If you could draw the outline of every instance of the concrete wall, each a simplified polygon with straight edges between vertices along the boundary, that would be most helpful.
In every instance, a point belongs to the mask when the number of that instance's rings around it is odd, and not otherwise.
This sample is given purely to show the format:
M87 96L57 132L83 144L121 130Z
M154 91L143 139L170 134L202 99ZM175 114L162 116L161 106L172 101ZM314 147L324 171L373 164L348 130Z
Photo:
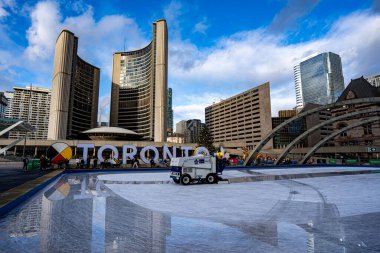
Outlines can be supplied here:
M154 142L160 142L165 141L167 137L167 92L168 54L168 36L167 25L165 20L160 20L156 22L156 41L155 45L156 49L155 82L155 112L154 119L155 117L154 132Z
M73 68L72 62L75 54L74 49L75 38L74 34L64 29L60 34L56 42L54 62L53 73L51 102L50 109L48 133L48 139L56 140L61 139L66 139L68 121L69 99L72 72Z

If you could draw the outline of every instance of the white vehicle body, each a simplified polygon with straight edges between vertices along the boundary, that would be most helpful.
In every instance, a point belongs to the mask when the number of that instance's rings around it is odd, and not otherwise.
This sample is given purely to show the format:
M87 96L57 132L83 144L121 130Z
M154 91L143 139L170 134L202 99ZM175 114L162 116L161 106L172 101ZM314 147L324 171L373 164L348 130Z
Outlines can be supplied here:
M171 172L170 177L177 183L181 183L185 185L189 184L192 181L205 181L208 183L217 183L218 179L218 174L221 174L221 171L218 171L218 168L216 158L211 156L194 156L190 157L173 158L170 164L171 168Z

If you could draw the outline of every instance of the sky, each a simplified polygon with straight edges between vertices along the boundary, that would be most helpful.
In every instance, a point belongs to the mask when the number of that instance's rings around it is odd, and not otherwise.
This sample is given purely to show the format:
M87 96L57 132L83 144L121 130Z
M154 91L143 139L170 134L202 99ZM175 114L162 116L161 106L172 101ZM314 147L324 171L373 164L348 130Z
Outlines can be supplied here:
M102 121L108 121L112 70L112 56L114 52L139 49L147 45L152 39L152 23L161 18L166 18L169 31L169 41L168 86L173 89L174 124L183 119L201 119L204 123L204 110L207 106L269 81L271 93L272 116L277 116L278 110L292 108L296 105L293 71L293 67L305 57L317 52L334 52L341 56L346 87L351 79L380 73L380 0L264 0L260 1L238 0L232 1L218 0L189 0L149 1L145 0L91 1L87 0L71 1L56 0L34 1L0 0L0 91L11 90L15 86L29 86L51 88L55 41L62 29L69 29L79 38L78 55L86 61L101 68L99 107Z

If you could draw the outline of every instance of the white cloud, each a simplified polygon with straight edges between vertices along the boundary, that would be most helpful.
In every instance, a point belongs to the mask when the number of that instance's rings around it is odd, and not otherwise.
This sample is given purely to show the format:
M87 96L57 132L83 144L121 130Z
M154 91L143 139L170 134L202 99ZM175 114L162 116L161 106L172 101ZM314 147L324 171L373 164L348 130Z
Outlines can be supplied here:
M69 8L74 11L78 13L82 13L87 11L93 8L91 6L87 4L82 0L75 0L73 1L63 1L63 2L67 8Z
M55 42L59 34L62 29L67 29L71 31L79 38L78 47L78 54L81 58L90 63L101 68L101 75L111 77L112 67L112 52L123 51L124 37L126 40L126 49L128 50L140 48L149 42L145 38L134 20L123 15L110 15L104 16L98 21L94 20L92 7L79 5L78 10L87 10L81 15L63 18L60 14L60 7L56 2L50 1L44 1L38 3L32 10L30 15L32 24L27 33L28 45L24 53L29 62L23 63L41 76L45 76L46 87L50 86L51 74L54 56ZM38 65L34 64L38 61ZM105 85L109 86L109 82Z
M278 109L288 109L295 106L293 74L293 66L303 58L315 52L335 52L341 56L346 85L352 77L353 78L363 75L375 74L380 72L380 63L377 58L380 51L380 16L369 12L357 12L338 20L324 37L306 42L295 44L284 44L284 37L271 35L265 28L249 31L241 32L219 40L215 47L204 50L199 49L187 41L183 42L176 41L175 53L170 52L170 75L173 83L182 85L174 87L174 91L190 85L203 85L205 91L218 87L222 89L231 90L231 96L236 94L231 87L240 92L267 81L271 82L272 108L272 114L276 116ZM184 59L177 56L189 54L191 52L184 65ZM194 104L195 109L199 104ZM278 94L278 90L284 91ZM201 114L195 118L201 118Z
M16 4L15 0L0 0L0 20L10 15L9 11L11 12L15 12L16 10Z
M190 94L183 93L178 92L172 93L176 100L180 100L182 101L177 103L173 106L174 118L174 127L177 122L182 120L195 119L199 119L203 122L205 122L205 108L210 105L214 102L218 102L222 99L225 99L227 96L221 92L211 92L207 91L199 94Z
M270 32L283 32L290 28L295 28L296 26L295 24L297 20L308 13L317 5L320 0L288 0L286 6L277 13L269 28Z
M76 6L76 11L82 13L75 16L68 16L64 17L60 14L66 6L59 5L57 1L42 1L33 6L25 5L21 11L20 15L30 16L31 24L26 33L26 37L29 45L25 48L18 45L8 36L11 26L0 24L0 74L1 90L10 90L13 86L22 85L33 81L33 85L41 87L51 88L51 81L55 46L55 42L59 34L62 29L67 29L73 32L79 38L78 47L78 54L81 58L90 63L101 68L100 98L99 111L101 110L102 120L108 120L109 116L109 91L111 82L112 62L113 52L122 51L124 46L124 38L126 43L126 50L138 49L146 45L150 39L146 39L134 20L124 15L106 15L95 21L92 7L81 3L72 2L68 3ZM21 52L23 51L23 57L13 57Z
M164 17L169 25L168 29L172 32L171 33L170 35L176 38L179 38L181 29L180 22L180 18L182 14L183 8L182 4L181 2L176 0L172 0L169 4L164 7L163 11Z
M39 2L31 13L31 20L32 24L27 33L27 37L29 45L25 50L25 54L28 59L32 61L36 61L48 59L50 58L54 49L56 38L59 31L61 27L60 23L61 17L59 13L58 7L56 3L51 1L47 1L45 2Z
M99 101L98 108L99 108L98 119L99 122L107 122L109 121L110 103L110 94L107 94L99 97Z
M195 24L193 31L196 32L206 35L206 32L209 27L209 25L207 23L207 19L205 16L201 21Z

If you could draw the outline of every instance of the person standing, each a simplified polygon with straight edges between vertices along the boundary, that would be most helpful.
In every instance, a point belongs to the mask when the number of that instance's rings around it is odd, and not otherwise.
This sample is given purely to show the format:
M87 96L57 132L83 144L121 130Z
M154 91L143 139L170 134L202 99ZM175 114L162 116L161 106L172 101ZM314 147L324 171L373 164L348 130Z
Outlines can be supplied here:
M133 163L133 168L138 168L139 167L139 163L137 158L135 157L134 156Z
M153 158L150 160L150 166L152 169L155 165L155 162Z
M28 161L29 161L27 157L24 157L23 160L23 168L21 168L25 171L27 171L27 167Z
M95 156L93 160L93 168L96 169L97 167L98 160L96 156Z
M68 169L69 167L69 160L67 159L65 159L65 169Z
M90 167L91 160L90 156L87 156L86 163L86 168L89 169Z
M44 155L42 155L40 159L40 170L42 171L46 169L46 164L47 162Z
M80 161L78 157L77 156L75 162L76 160L76 168L78 169L80 166Z
M58 160L58 169L63 169L63 162L60 158L60 160Z

